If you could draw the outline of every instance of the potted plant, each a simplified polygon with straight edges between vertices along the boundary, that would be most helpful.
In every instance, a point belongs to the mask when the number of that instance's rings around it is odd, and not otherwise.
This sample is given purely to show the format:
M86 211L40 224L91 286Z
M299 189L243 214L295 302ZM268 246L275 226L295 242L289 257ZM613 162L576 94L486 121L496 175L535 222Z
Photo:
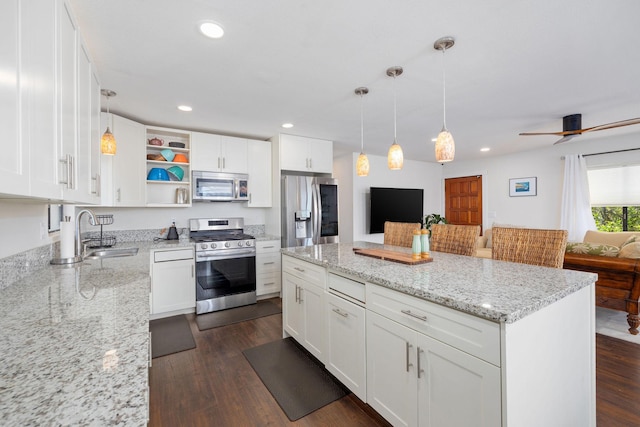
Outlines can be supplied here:
M438 214L430 214L426 216L425 215L424 225L427 230L429 230L429 235L430 233L430 229L433 224L438 224L440 223L447 224L446 218Z

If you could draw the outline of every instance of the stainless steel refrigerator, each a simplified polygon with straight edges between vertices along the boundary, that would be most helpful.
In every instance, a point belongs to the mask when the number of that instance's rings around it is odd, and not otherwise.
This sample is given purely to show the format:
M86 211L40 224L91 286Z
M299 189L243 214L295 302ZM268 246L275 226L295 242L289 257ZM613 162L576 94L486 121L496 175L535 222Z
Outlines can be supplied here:
M338 243L338 184L336 179L325 177L290 175L282 175L282 200L281 213L282 247L305 246L327 243Z

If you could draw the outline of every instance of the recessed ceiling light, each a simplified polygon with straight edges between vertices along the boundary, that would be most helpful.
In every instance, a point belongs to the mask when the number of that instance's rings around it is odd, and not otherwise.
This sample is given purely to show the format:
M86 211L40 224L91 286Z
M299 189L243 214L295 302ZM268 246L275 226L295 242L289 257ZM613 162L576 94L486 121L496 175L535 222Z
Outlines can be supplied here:
M285 123L281 125L283 126L281 127L288 129L293 127L294 125L291 123Z
M486 152L490 151L490 148L486 147L484 147L479 150L482 152Z
M199 27L202 34L207 37L217 39L222 38L224 34L224 30L221 25L215 22L211 21L207 21L201 23Z
M177 108L182 111L188 112L192 111L192 107L185 105L179 105Z
M436 142L437 140L437 138L432 138L431 140L432 142Z

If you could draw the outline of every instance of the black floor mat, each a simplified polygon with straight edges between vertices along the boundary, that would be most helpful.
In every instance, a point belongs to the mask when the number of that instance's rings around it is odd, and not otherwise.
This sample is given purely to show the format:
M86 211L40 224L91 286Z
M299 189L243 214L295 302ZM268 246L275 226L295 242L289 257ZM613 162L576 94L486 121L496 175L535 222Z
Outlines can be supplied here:
M242 351L257 374L290 420L294 421L346 395L347 392L342 384L338 381L314 358L304 350L291 338L286 338Z
M197 347L190 328L188 320L185 315L179 315L160 319L152 320L149 323L149 328L152 334L152 358L154 358L191 349Z

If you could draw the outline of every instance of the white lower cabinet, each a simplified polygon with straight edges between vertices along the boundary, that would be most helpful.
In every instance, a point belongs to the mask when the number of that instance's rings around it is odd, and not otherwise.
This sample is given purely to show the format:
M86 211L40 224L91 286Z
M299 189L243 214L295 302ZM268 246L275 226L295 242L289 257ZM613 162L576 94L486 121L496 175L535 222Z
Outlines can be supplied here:
M367 400L366 392L365 321L365 308L339 297L332 293L327 292L326 315L327 334L326 341L326 369L345 385L359 398L365 403Z
M193 248L188 248L157 249L150 252L151 262L151 318L159 318L174 315L176 311L189 312L195 308L195 269Z
M280 240L256 241L256 296L262 296L281 292L281 265Z
M283 299L283 328L285 333L290 335L306 348L317 359L324 363L325 355L324 337L325 333L325 296L326 270L322 267L284 256L282 262L283 273L282 277Z
M463 326L455 332L456 339L464 339L466 329L465 320L451 309L452 318L448 318L447 313L438 313L441 308L427 303L427 309L420 311L413 305L391 307L401 316L393 320L371 310L367 312L366 330L367 348L367 403L395 426L500 426L502 421L501 410L501 378L500 367L427 335L432 327L430 320L442 324L441 316L455 326L459 321ZM482 331L480 341L492 342L495 337L499 337L499 329L486 324L488 330ZM367 302L369 307L371 299L377 299L372 307L379 307L385 304L381 297L370 298L369 287L379 288L373 285L367 285ZM385 293L392 292L406 299L412 297L386 289ZM469 333L468 341L473 342L475 337ZM434 306L436 312L430 311L429 304Z

